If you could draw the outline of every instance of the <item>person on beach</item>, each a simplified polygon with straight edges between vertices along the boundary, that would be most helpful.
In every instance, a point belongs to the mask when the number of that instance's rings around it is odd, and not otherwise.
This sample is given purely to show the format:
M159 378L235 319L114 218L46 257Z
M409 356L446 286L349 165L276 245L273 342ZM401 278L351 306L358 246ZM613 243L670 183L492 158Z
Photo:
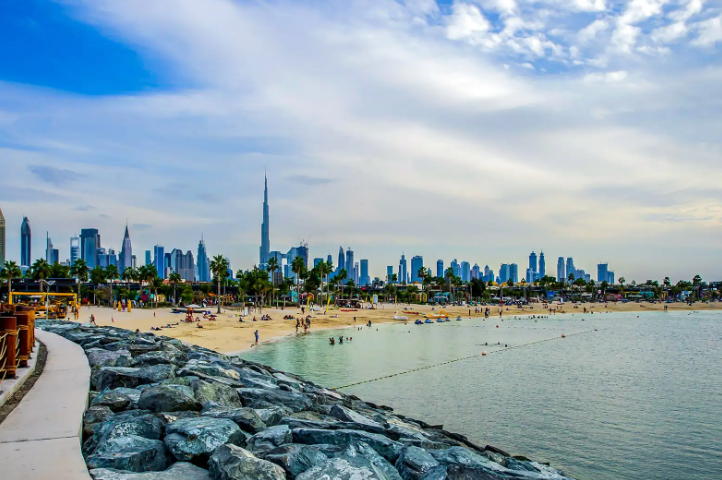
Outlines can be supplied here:
M259 332L257 329L254 333L255 337L255 342L257 346L259 339Z
M97 325L94 314L91 314L90 319L90 323L93 325L97 326Z

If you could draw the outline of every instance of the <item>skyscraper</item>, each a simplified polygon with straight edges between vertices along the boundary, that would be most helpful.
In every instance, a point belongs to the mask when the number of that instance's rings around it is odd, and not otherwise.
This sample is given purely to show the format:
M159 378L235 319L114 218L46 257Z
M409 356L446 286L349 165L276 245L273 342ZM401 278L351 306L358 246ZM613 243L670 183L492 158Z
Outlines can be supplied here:
M82 229L80 237L81 257L86 263L89 269L93 269L98 265L97 260L97 250L101 247L100 236L98 230L93 228L86 229Z
M347 272L347 278L352 279L354 278L354 253L349 247L346 253L345 261L345 265Z
M557 281L560 282L565 282L567 279L566 271L565 266L565 261L563 257L559 257L558 259L557 270Z
M407 273L407 261L404 254L402 254L399 265L398 276L398 282L401 284L406 284L408 280Z
M161 278L165 278L165 254L163 246L156 245L154 248L154 260L153 264L156 268L158 276Z
M535 252L533 250L529 256L529 268L532 272L534 274L538 272L537 260L537 256Z
M371 283L369 274L368 269L368 259L360 259L360 279L359 283L363 286L369 285Z
M573 259L572 257L568 257L566 261L566 278L568 279L570 275L574 275L575 279L577 278L577 273L575 268Z
M483 281L482 277L481 270L478 264L474 264L474 265L471 270L471 278L474 279L482 279Z
M418 255L411 258L411 269L410 274L412 283L417 282L421 282L421 279L418 274L419 269L423 266L423 257Z
M196 262L197 262L197 275L196 279L200 282L210 282L210 274L209 261L206 249L203 238L199 242L198 246Z
M4 266L6 259L6 221L1 209L0 210L0 267Z
M328 264L332 264L333 262L333 258L331 254L328 254L327 258L326 260Z
M346 269L345 255L344 252L343 247L339 247L338 262L337 268L337 272L339 272L342 270Z
M539 269L538 273L540 279L544 277L546 275L545 260L544 254L541 250L539 257Z
M461 270L459 265L457 259L454 259L450 264L450 268L452 268L453 275L460 277L461 275Z
M597 267L598 271L597 280L599 283L603 282L608 281L608 271L609 273L608 264L606 263L600 263Z
M462 261L460 267L461 271L461 275L460 276L463 282L469 282L471 279L471 268L470 263L466 261Z
M515 285L519 282L518 273L518 265L516 264L510 264L509 267L509 277Z
M387 266L387 276L386 281L389 283L393 283L393 266Z
M80 239L77 237L70 237L70 266L74 265L76 261L80 258Z
M119 259L119 270L122 275L125 268L130 268L132 263L132 248L131 241L129 235L128 225L126 224L125 232Z
M53 265L56 263L59 263L59 253L58 249L55 249L51 239L50 238L48 233L46 231L46 260L48 264Z
M152 264L151 250L146 250L145 253L145 265L147 266Z
M436 272L436 276L442 278L444 277L444 264L443 260L439 259L440 260L437 260Z
M21 226L21 266L29 267L32 263L31 245L32 233L28 217L24 217Z
M507 264L501 264L499 272L499 278L501 283L506 283L510 278L510 272L509 265Z
M263 214L263 220L261 228L261 236L262 234L260 252L260 265L264 265L267 261L270 250L270 217L268 199L268 193L267 178L264 174L264 191Z
M324 260L323 258L314 258L314 268L325 261Z

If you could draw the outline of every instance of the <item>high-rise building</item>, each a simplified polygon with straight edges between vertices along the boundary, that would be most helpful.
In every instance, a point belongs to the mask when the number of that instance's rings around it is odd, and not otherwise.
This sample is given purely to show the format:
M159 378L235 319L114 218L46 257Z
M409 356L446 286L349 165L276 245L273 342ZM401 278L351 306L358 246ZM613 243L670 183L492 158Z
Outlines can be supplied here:
M354 264L353 275L354 284L359 285L360 283L360 267L359 262L355 262Z
M600 263L597 267L598 272L597 276L597 280L599 283L603 282L608 281L608 271L609 273L608 264L606 263Z
M196 279L200 282L208 282L211 280L210 275L209 259L207 253L206 248L203 237L202 237L198 245L196 261L197 263L197 272Z
M386 279L387 283L393 283L393 266L387 266L387 277Z
M173 249L170 254L170 261L168 268L174 273L178 273L184 281L193 281L195 276L195 264L193 255L191 251L188 251L184 254L182 250L178 249Z
M578 276L575 268L573 258L569 256L566 260L566 278L568 279L570 275L574 275L575 280Z
M410 273L411 279L411 283L417 282L421 282L421 279L418 274L419 270L423 267L423 257L418 255L411 258L411 269Z
M126 224L125 232L119 259L119 270L121 275L125 268L130 268L132 259L132 246L131 241L129 235L128 225Z
M529 269L534 273L538 273L537 256L536 254L533 250L529 256Z
M32 263L31 245L32 239L32 235L31 226L28 218L24 216L21 226L21 266L29 267Z
M546 274L545 262L545 258L542 250L539 255L539 268L538 275L539 279L543 278Z
M337 272L339 272L342 270L346 269L345 254L343 248L344 247L339 247L338 262L337 268Z
M565 265L565 261L563 257L559 257L558 259L557 270L557 281L560 282L566 282L567 278Z
M157 273L160 278L165 278L165 254L163 246L156 245L154 248L154 260L153 265L155 266Z
M324 260L323 258L314 258L314 268L325 261Z
M371 280L369 274L369 270L368 259L360 259L360 277L359 281L360 285L365 286L370 284Z
M97 252L100 247L101 249L101 242L100 235L97 229L91 228L83 229L82 228L80 236L81 257L86 263L89 269L95 268L98 264Z
M407 261L405 258L405 254L402 254L399 265L398 276L398 282L401 284L405 284L408 282L407 271Z
M353 279L354 256L354 252L349 247L347 251L346 250L345 265L347 271L347 275L349 279Z
M152 254L150 250L146 250L145 253L145 265L147 266L152 264Z
M0 210L0 267L3 267L6 261L6 221L1 209Z
M79 237L70 237L70 266L74 265L76 261L80 258L80 241Z
M46 233L46 260L48 264L53 265L56 263L59 263L59 253L58 249L55 249L52 241L47 232Z
M333 264L333 258L331 254L328 254L326 260L328 264Z
M131 267L134 269L138 268L137 267L137 260L136 255L132 255L131 260Z
M474 279L481 279L483 280L480 268L478 264L474 264L474 265L471 270L471 278Z
M463 282L468 282L471 280L471 268L470 263L466 261L462 261L460 266L461 270L461 274L460 276Z
M610 285L614 285L615 283L615 275L613 271L608 271L607 276L607 283Z
M436 276L442 278L444 277L444 264L443 260L439 259L438 261L437 259L436 270Z
M515 285L519 282L518 271L518 265L516 264L510 264L509 267L509 277Z
M500 283L506 283L510 278L510 272L509 265L507 264L501 264L499 271L499 279Z
M530 268L527 268L526 271L525 280L527 284L529 284L533 283L533 278L534 274Z
M260 265L263 266L267 262L270 251L270 216L268 200L268 189L267 178L264 174L264 191L263 214L263 220L261 228L261 232L260 261Z
M454 276L460 277L461 275L460 267L456 258L450 263L450 267Z

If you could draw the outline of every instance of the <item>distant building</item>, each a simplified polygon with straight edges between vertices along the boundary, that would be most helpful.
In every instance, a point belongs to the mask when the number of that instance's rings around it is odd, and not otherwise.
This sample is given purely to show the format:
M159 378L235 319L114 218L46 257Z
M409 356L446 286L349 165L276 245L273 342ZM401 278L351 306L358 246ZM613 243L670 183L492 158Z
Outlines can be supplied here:
M152 259L151 255L152 255L150 250L146 250L145 253L145 265L147 266L152 264Z
M80 235L81 257L86 263L89 269L92 269L98 266L98 249L101 248L101 239L98 230L93 228L88 228L86 229L82 229Z
M129 235L128 225L126 224L125 232L122 244L122 247L119 258L118 265L121 275L126 268L131 268L132 252L132 248L131 241Z
M529 270L531 270L532 274L538 272L537 257L536 253L533 250L529 256ZM533 275L529 278L533 279Z
M70 266L74 265L76 261L80 258L80 237L70 237Z
M353 270L354 266L354 253L349 247L347 251L346 252L345 260L345 264L347 271L348 277L349 279L353 279L353 274L354 274Z
M322 263L324 263L324 259L322 258L314 258L314 268L321 264Z
M353 275L353 279L355 284L358 285L360 284L360 267L359 262L355 262L354 265Z
M459 277L461 276L461 271L460 266L458 263L457 259L455 259L450 263L450 267L452 270L453 275Z
M527 284L532 284L533 282L534 272L529 268L527 268L526 271L525 280Z
M370 285L371 281L369 274L369 263L368 259L360 259L360 273L359 284L363 286Z
M98 262L97 266L101 268L106 268L110 265L118 266L118 258L114 249L108 249L106 252L106 249L101 247L97 251Z
M178 249L173 249L170 254L170 262L168 266L173 273L178 273L184 281L193 281L195 276L195 264L193 255L191 251L188 251L184 254L182 250Z
M337 272L339 272L342 270L346 269L345 253L344 252L343 247L339 247L338 261L337 268Z
M566 260L566 276L567 280L569 279L569 275L574 275L574 279L578 278L574 264L573 258L569 256Z
M501 283L505 283L511 278L509 265L507 264L501 264L499 272L499 282Z
M331 254L328 254L327 258L326 260L328 264L333 264L333 258Z
M610 285L614 285L615 283L615 275L613 271L608 271L607 274L607 283Z
M444 277L444 264L443 260L439 259L438 261L437 259L436 272L436 276L442 278Z
M471 268L470 263L466 261L462 261L460 267L461 271L461 275L460 276L463 282L469 282L471 279Z
M53 265L56 263L59 263L59 253L58 249L55 249L52 240L46 232L46 260L48 264Z
M515 284L519 283L518 266L517 264L513 263L514 264L509 264L509 276L513 283Z
M472 267L471 272L471 278L474 279L479 279L483 280L480 268L478 264L476 264Z
M196 273L195 277L197 281L202 282L210 282L211 280L209 260L207 253L206 248L203 237L202 237L198 245L196 259Z
M542 250L539 255L539 262L538 279L539 279L543 278L546 274L545 262L545 258Z
M398 283L403 284L407 283L407 261L404 254L402 254L399 265L398 276Z
M606 263L600 263L597 267L597 281L600 283L606 281L607 281L608 277L608 271L609 273L608 264Z
M31 244L32 246L32 235L31 226L28 218L24 216L21 226L21 266L29 267L32 263Z
M563 257L559 257L558 259L557 270L557 281L562 283L567 281L567 278L565 265L565 261Z
M260 260L259 262L262 267L267 263L270 250L270 215L268 199L268 185L267 178L264 174L264 190L263 213L261 232Z
M154 259L153 264L157 271L158 276L161 278L165 278L165 254L164 247L159 245L154 245Z
M393 266L387 266L387 276L386 281L389 283L393 283Z
M410 273L411 279L411 283L415 282L420 283L421 279L418 274L419 270L423 267L423 257L418 255L411 258L411 269Z
M131 260L131 267L134 269L138 268L137 267L137 260L136 255L132 255Z

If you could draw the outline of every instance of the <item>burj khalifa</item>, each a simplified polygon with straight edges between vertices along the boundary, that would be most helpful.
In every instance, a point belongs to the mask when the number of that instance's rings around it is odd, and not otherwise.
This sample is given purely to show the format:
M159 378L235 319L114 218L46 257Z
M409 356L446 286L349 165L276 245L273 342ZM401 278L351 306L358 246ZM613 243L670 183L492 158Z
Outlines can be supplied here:
M263 214L263 220L261 228L260 264L262 266L266 264L270 253L270 237L269 214L268 193L267 178L264 174L265 186L264 191Z

